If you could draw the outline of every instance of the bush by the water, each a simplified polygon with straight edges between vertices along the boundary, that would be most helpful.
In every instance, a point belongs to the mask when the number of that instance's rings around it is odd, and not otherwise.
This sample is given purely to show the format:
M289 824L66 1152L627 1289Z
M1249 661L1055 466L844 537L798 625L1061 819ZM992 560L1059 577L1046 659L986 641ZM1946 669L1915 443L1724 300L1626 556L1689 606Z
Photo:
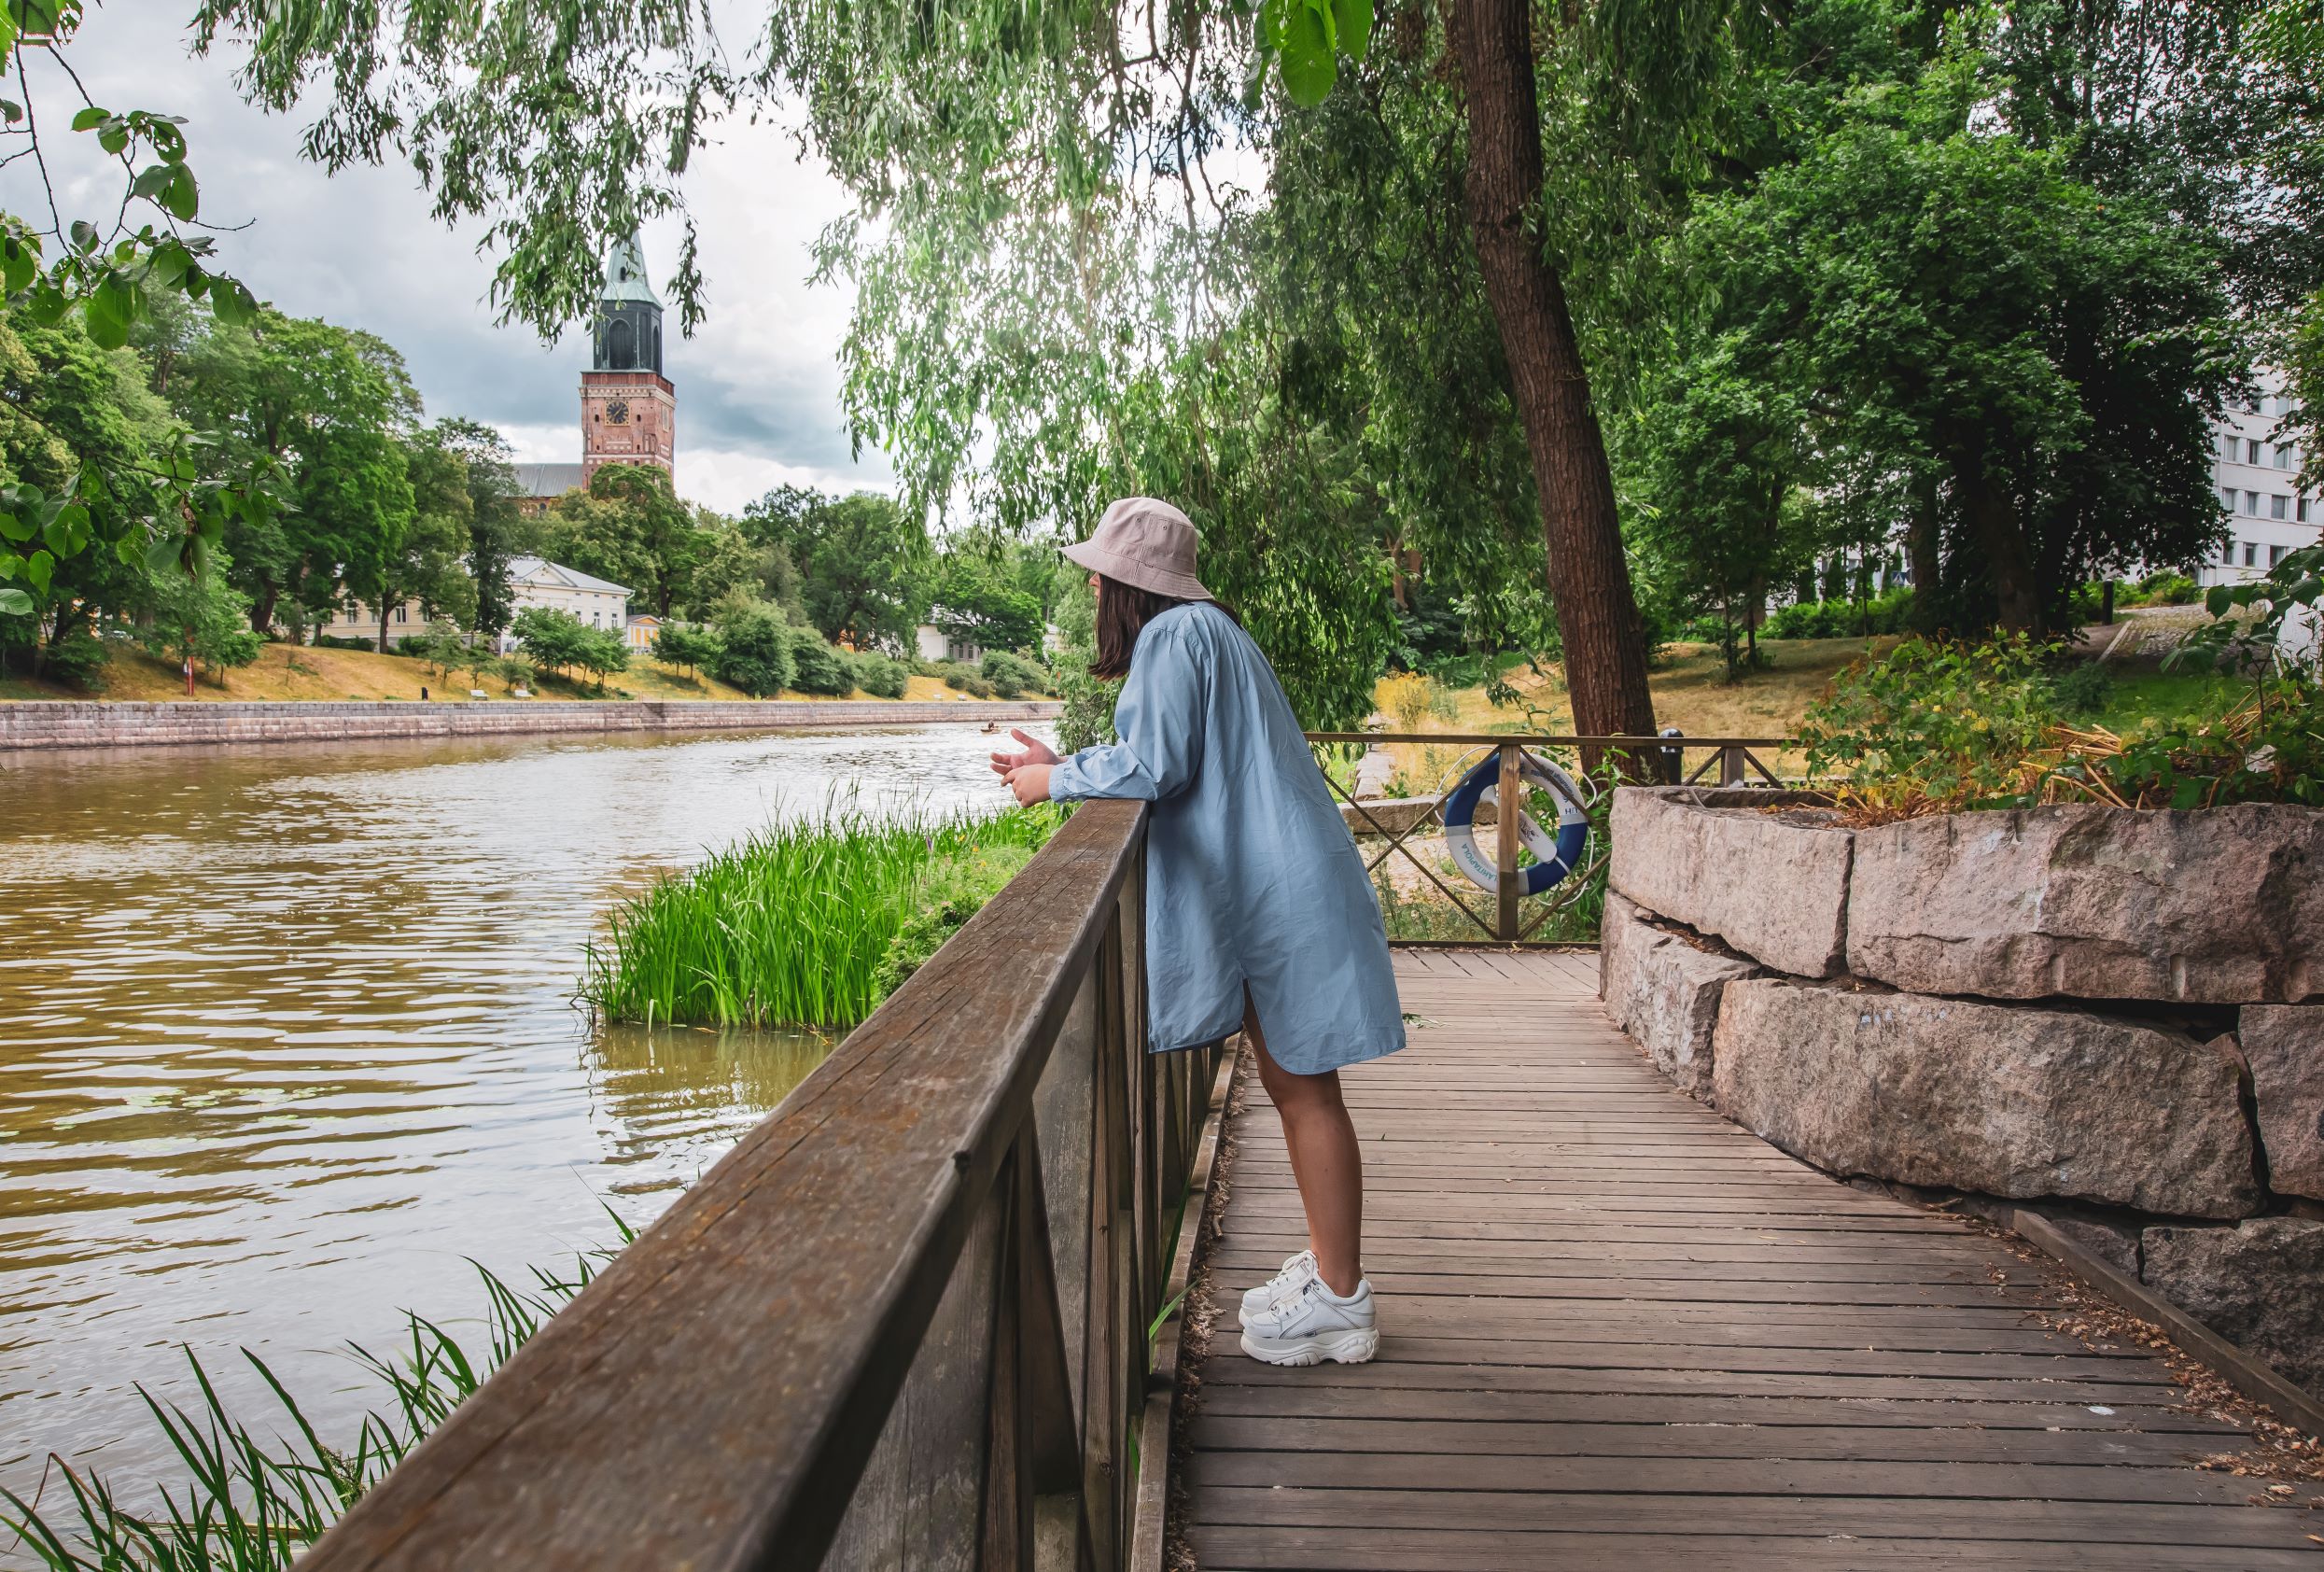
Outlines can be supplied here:
M982 661L980 674L999 697L1014 699L1045 685L1046 675L1030 661L1006 651L996 650L987 653Z
M1029 852L1044 843L1062 817L1056 808L1014 809L990 817L965 814L886 819L851 806L833 808L820 819L776 825L622 904L609 919L609 933L588 947L581 995L613 1020L744 1025L852 1025L884 998L883 969L895 937L917 918L959 896L959 865L1002 849Z
M755 697L772 696L791 685L793 678L791 628L773 608L755 602L745 602L722 610L716 624L716 646L707 658L710 674Z
M829 643L813 627L791 627L791 632L792 669L791 686L801 693L842 697L855 691L855 676L847 653Z
M875 652L859 652L851 657L857 687L871 696L888 699L902 699L906 694L909 669L903 662Z
M975 667L964 663L947 661L935 663L931 667L931 674L940 677L949 688L981 698L992 698L996 691Z
M1005 844L980 847L932 869L920 892L917 906L892 936L875 977L875 990L882 999L915 973L996 893L1030 861L1034 847Z

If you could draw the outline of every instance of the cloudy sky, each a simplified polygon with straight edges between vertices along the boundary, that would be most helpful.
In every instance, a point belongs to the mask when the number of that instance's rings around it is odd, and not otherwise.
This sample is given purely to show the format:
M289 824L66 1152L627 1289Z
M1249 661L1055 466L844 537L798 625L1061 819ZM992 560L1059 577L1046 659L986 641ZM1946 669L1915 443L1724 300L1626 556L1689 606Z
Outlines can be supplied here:
M497 328L487 296L492 266L474 251L474 236L432 222L415 175L402 164L326 175L298 156L301 119L271 117L244 104L231 84L231 54L195 60L178 25L189 7L167 0L113 0L95 8L70 55L98 104L184 114L206 221L253 225L219 239L225 267L282 310L374 331L403 352L431 416L460 414L497 426L527 461L578 461L580 455L578 381L587 357L585 335L575 330L552 348L525 327ZM688 181L709 290L709 320L692 341L677 336L673 311L665 365L679 392L679 486L688 498L731 512L781 481L839 488L888 485L890 474L876 453L856 461L842 422L835 353L852 300L845 289L806 285L813 236L847 205L843 190L777 127L735 124L691 168ZM95 161L90 136L62 136L65 157L51 166L73 214L105 215L119 202L119 166ZM22 164L0 172L0 207L33 212L38 195ZM69 84L34 70L35 111L70 113ZM676 227L643 236L658 288L677 258Z

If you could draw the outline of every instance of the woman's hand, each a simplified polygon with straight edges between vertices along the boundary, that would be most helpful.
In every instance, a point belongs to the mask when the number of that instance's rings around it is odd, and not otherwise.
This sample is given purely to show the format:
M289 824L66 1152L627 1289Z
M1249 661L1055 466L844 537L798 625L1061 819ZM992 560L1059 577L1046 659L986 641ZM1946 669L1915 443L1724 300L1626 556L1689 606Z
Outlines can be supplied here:
M1010 736L1025 747L1022 752L996 751L990 755L994 772L1006 778L1014 771L1029 766L1045 766L1061 762L1055 751L1021 730L1013 728Z
M1051 762L1023 764L1007 771L1004 777L1005 782L1019 805L1027 807L1050 799Z

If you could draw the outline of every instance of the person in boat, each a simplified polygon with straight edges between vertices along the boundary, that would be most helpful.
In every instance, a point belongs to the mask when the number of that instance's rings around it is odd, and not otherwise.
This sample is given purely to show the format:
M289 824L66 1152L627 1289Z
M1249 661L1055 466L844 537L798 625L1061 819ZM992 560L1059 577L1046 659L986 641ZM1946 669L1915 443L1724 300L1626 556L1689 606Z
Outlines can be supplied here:
M1340 1069L1404 1047L1406 1033L1379 907L1358 852L1269 662L1236 619L1196 576L1197 531L1183 512L1165 501L1137 497L1112 503L1089 540L1064 549L1069 559L1089 570L1097 597L1095 675L1125 680L1113 716L1120 741L1061 756L1018 729L1019 751L993 753L992 764L1020 803L1116 797L1151 801L1145 889L1150 1038L1155 1052L1192 1048L1242 1031L1281 1123L1308 1222L1308 1244L1243 1298L1241 1346L1251 1356L1282 1366L1369 1360L1378 1348L1378 1311L1361 1259L1363 1186L1360 1144L1340 1090Z

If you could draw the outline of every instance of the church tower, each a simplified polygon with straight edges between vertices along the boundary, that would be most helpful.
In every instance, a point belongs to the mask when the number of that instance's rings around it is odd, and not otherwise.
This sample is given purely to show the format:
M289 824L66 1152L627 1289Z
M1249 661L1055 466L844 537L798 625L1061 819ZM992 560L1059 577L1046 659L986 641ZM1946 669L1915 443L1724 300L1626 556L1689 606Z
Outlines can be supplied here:
M640 246L634 236L614 246L606 264L604 290L594 331L592 368L581 378L583 446L582 484L606 463L653 464L674 475L675 387L663 373L662 307L646 275Z

